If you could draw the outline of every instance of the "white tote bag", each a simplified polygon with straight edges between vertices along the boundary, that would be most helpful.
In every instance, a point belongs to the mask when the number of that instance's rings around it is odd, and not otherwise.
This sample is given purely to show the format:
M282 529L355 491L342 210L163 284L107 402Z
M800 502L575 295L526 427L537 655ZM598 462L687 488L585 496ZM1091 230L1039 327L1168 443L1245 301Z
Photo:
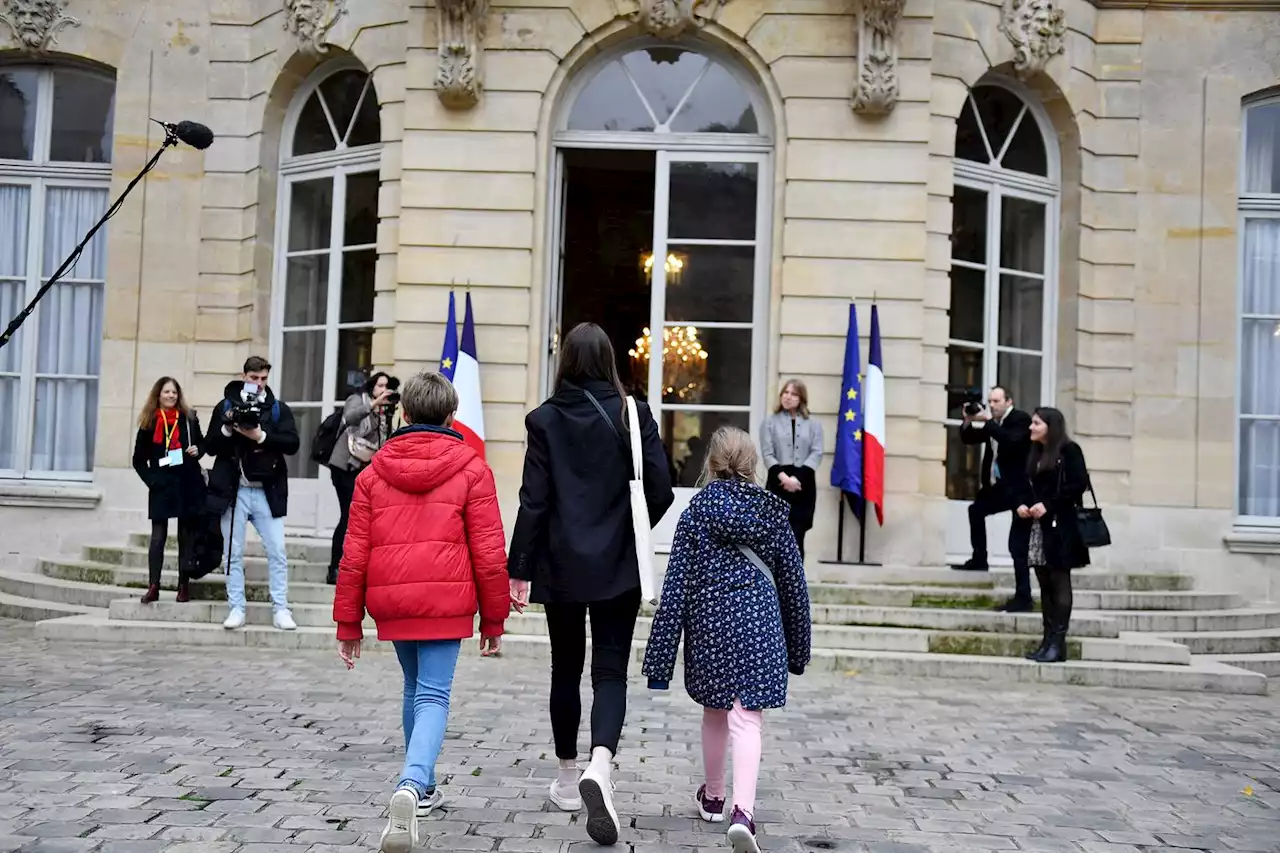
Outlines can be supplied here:
M655 588L654 555L652 546L650 517L644 490L642 448L637 406L633 397L627 396L626 403L629 426L633 476L629 483L632 518L642 597L642 602L657 603L657 592Z

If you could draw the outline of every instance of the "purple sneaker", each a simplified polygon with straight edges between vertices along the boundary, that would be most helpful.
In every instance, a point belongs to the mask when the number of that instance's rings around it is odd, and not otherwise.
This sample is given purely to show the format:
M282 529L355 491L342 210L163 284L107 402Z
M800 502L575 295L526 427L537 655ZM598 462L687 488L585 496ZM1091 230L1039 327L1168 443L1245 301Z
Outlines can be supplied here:
M700 816L706 822L724 822L725 799L718 799L707 796L705 784L698 789L696 796Z
M756 827L752 819L748 817L743 810L735 806L732 815L731 824L727 832L728 840L734 853L762 853L756 841Z

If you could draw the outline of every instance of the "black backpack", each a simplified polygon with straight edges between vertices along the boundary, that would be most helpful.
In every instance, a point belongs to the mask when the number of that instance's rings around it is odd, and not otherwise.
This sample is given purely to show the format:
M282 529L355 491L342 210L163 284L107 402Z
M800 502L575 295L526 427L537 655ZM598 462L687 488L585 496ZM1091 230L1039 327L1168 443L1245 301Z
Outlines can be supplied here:
M312 461L327 466L344 427L343 418L343 410L339 409L331 414L322 421L317 429L312 441L310 457Z
M224 538L221 531L221 519L219 514L204 512L194 517L188 522L192 529L190 545L190 564L187 570L189 579L198 579L204 577L221 565L224 555Z

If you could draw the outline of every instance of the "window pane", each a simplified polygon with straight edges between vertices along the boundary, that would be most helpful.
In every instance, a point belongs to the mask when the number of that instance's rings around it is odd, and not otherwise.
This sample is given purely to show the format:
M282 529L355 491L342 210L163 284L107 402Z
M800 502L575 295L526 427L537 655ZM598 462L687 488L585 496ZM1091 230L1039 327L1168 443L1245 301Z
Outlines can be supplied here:
M1016 120L1026 105L1015 95L1002 87L994 86L979 86L972 90L973 98L977 105L979 116L993 154L998 155Z
M46 195L45 228L43 252L43 276L50 277L70 254L106 210L107 194L106 189L60 188L49 188ZM107 229L102 229L90 242L75 265L68 271L67 276L71 278L105 280L106 265Z
M752 331L748 329L724 329L716 328L700 330L692 326L668 326L664 331L664 339L663 400L668 403L692 405L749 405L751 400L752 372Z
M1042 203L1004 195L1001 200L1000 264L1003 268L1043 274L1045 269L1045 232L1046 206Z
M291 252L329 248L331 241L331 231L333 207L333 178L321 178L292 183L288 248Z
M670 125L672 131L680 133L732 133L755 134L759 132L759 125L748 94L728 70L717 64L713 64L699 83Z
M378 196L380 179L377 172L366 172L347 176L345 207L344 245L349 246L376 244L378 221Z
M750 415L745 412L690 412L669 410L663 413L662 437L670 461L674 468L673 485L686 488L696 487L704 462L707 444L712 434L722 426L732 426L747 432L751 431Z
M334 135L317 94L313 94L307 101L300 112L294 130L292 154L297 156L333 150L337 147Z
M1242 303L1242 313L1280 316L1280 219L1255 218L1246 220L1245 226L1243 258Z
M372 342L374 329L345 329L339 331L338 358L338 392L346 390L343 386L350 388L352 377L359 377L356 383L362 382L373 362L372 355Z
M371 249L345 252L343 256L343 276L341 298L340 323L371 322L373 319L377 254L376 250Z
M703 56L680 48L655 47L627 54L621 61L626 67L660 123L665 123L696 81L709 61Z
M976 497L981 477L981 463L982 445L964 445L960 439L960 426L948 425L946 429L947 438L946 451L946 497L951 500L973 501Z
M1263 415L1280 415L1280 328L1280 322L1273 320L1243 319L1241 333L1241 391L1240 410L1242 414Z
M671 239L725 239L756 240L758 169L755 163L672 163L670 167L670 206L668 232Z
M574 102L568 122L568 129L587 131L652 131L655 127L653 121L632 84L618 63L611 63L603 68L592 80Z
M1250 193L1280 193L1280 145L1276 144L1280 136L1280 102L1250 108L1246 114L1246 138L1244 191Z
M971 102L967 97L957 124L956 139L956 157L962 159L985 164L989 163L991 159L983 140Z
M365 88L368 76L365 72L356 70L345 70L329 76L320 83L319 91L329 109L339 140L347 139L347 132L355 115L356 107Z
M1042 176L1048 176L1047 154L1044 140L1038 125L1029 113L1023 119L1001 162L1002 168Z
M999 330L998 345L1021 349L1041 350L1043 341L1043 281L1005 274L1001 276L998 326Z
M323 400L325 334L323 330L295 332L286 331L283 336L282 382L280 392L281 398L288 402L319 402Z
M977 263L985 263L986 259L988 200L988 194L983 191L957 185L954 189L953 208L952 258Z
M17 444L18 416L20 404L20 380L15 377L0 377L0 470L14 470L18 468L18 462L16 454ZM13 348L16 343L16 338L6 348Z
M24 186L0 184L0 276L25 276L27 267L28 237L28 223L30 191Z
M41 300L38 310L37 372L48 375L97 376L99 371L102 334L104 286L100 283L75 283L63 281L51 288Z
M1009 391L1016 406L1025 411L1030 411L1044 402L1041 398L1041 377L1043 360L1041 356L1012 353L999 353L997 361L997 383Z
M948 349L947 418L961 419L964 402L985 399L984 360L984 350L952 345Z
M38 90L38 73L31 70L0 71L0 159L33 160Z
M294 415L300 441L299 453L285 457L288 474L291 478L317 478L320 466L310 458L314 435L322 419L321 414L324 410L319 407L290 406Z
M36 384L34 428L31 462L31 468L36 471L87 472L92 470L96 435L98 380L39 379Z
M667 280L665 314L667 320L687 323L706 322L752 322L754 314L755 247L749 246L687 246L671 245L664 265L667 269Z
M286 285L283 325L287 327L321 325L326 323L329 268L329 255L310 255L288 259L286 266Z
M950 272L951 292L950 325L950 335L952 339L983 343L986 337L985 304L986 275L984 271L954 266Z
M89 163L110 163L112 155L113 114L115 82L90 73L69 69L55 69L54 74L54 96L50 150L50 161Z
M1273 518L1280 516L1280 422L1242 420L1240 426L1240 444L1239 511L1241 515Z
M376 90L371 79L360 107L350 131L347 141L348 147L356 147L378 143L381 139L380 112Z
M26 281L11 279L0 279L0 323L7 325L26 304ZM21 328L9 343L0 350L0 373L18 373L21 368L22 337L23 333Z

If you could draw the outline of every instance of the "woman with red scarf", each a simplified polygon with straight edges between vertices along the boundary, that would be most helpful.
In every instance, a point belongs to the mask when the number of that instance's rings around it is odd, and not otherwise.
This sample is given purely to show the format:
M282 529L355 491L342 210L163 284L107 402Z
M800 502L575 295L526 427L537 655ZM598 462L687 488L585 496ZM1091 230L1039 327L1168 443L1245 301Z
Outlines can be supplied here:
M204 438L196 415L187 405L180 385L172 377L162 377L154 385L140 416L132 464L149 491L148 506L152 527L149 555L149 587L142 599L142 603L153 603L159 599L160 581L168 535L168 519L178 518L178 552L179 570L177 602L189 601L188 567L191 557L192 518L203 510L205 501L205 480L198 461L204 451Z

